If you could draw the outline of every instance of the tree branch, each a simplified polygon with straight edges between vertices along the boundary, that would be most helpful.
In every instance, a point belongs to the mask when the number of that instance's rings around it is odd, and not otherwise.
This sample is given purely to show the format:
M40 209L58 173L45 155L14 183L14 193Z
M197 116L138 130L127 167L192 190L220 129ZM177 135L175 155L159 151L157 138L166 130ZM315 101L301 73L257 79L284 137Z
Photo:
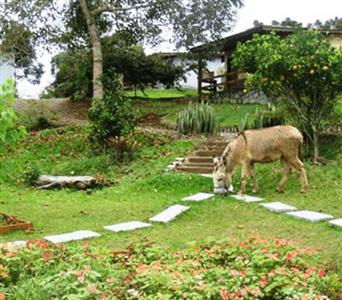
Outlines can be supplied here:
M111 8L106 0L101 6L96 9L95 9L90 13L94 16L98 15L104 12L110 12L115 14L115 13L119 12L123 12L136 9L146 8L150 6L152 4L146 4L138 5L127 7L119 7Z

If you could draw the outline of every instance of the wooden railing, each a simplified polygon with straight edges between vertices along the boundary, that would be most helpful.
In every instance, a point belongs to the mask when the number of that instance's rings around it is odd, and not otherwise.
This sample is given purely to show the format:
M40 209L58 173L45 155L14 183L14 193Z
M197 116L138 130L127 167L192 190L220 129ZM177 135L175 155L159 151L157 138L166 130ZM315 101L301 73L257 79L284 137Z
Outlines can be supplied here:
M241 78L241 73L240 73L236 71L231 72L227 72L221 75L214 75L214 72L206 71L201 74L203 74L203 78L201 80L201 85L202 83L206 83L209 85L203 86L202 85L202 90L205 90L216 93L219 89L226 91L233 88L240 87L243 85L244 80L245 79ZM217 82L220 81L222 82Z

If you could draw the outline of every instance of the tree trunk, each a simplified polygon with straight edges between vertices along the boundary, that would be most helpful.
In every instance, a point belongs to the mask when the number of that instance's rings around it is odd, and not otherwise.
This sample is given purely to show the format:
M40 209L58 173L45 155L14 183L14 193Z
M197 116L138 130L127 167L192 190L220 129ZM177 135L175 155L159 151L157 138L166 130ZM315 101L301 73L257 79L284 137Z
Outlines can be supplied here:
M316 164L318 163L319 155L319 133L317 129L315 128L313 131L313 141L314 151L314 155L313 160L314 164Z
M103 73L103 65L102 48L100 39L96 25L93 17L89 11L86 0L79 0L81 8L83 15L86 20L88 30L92 46L93 58L93 98L101 99L103 96L103 88L101 80Z

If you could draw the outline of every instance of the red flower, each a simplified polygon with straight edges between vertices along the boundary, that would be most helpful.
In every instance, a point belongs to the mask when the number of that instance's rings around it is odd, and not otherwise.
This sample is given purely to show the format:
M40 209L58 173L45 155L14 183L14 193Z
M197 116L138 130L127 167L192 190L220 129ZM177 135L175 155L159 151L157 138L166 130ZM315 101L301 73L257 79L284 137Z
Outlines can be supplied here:
M293 257L297 256L298 253L295 251L290 251L292 252L288 252L286 256L286 258L289 262Z
M268 282L267 276L268 275L264 274L261 279L260 284L262 287L266 287Z
M43 253L43 258L45 262L47 262L51 259L52 255L50 252L47 252Z
M319 274L320 277L324 277L326 275L326 271L324 269L320 269Z

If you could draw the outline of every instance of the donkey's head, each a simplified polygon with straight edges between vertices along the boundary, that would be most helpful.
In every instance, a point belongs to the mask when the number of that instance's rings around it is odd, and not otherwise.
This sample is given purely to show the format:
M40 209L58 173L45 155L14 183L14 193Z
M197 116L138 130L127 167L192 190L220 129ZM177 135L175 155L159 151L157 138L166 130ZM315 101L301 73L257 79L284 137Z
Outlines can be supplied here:
M227 176L227 161L225 156L220 156L222 157L214 157L213 161L214 161L213 181L214 187L214 193L222 194L227 193L230 183L228 183Z

